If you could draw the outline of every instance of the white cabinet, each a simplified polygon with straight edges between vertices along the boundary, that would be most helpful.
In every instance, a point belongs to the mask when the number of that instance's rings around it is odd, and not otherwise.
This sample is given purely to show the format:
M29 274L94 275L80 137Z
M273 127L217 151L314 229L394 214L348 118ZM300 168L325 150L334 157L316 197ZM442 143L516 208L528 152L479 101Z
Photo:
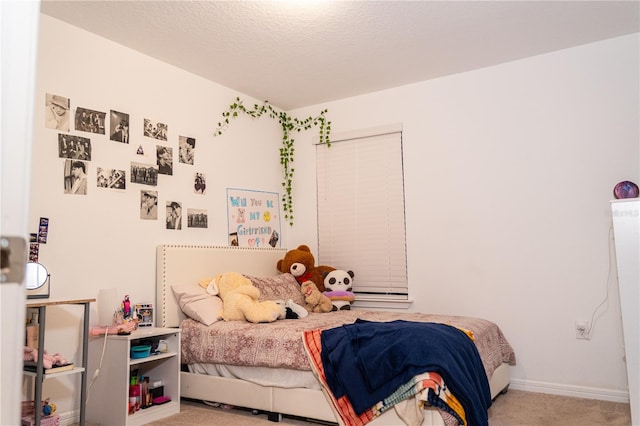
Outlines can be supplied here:
M636 198L612 201L612 214L615 244L616 258L624 340L632 424L640 426L640 269L640 200Z
M95 380L89 388L87 406L87 420L94 424L119 426L142 425L178 413L180 409L180 330L176 328L140 328L129 335L113 335L105 336L91 337L89 344L88 376L90 381ZM132 375L149 377L154 381L162 381L164 395L172 401L159 405L154 405L129 414L129 388ZM161 340L166 342L166 352L161 352L142 358L130 358L131 348L149 342L158 342ZM97 377L95 373L99 369Z

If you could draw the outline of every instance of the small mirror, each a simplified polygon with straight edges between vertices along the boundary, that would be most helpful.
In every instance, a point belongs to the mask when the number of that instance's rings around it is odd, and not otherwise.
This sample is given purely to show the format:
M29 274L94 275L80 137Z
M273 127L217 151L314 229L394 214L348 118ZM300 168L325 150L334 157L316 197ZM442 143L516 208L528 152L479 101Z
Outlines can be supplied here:
M31 262L26 264L25 279L25 284L27 291L27 299L44 298L48 298L49 294L50 276L46 268L42 264Z

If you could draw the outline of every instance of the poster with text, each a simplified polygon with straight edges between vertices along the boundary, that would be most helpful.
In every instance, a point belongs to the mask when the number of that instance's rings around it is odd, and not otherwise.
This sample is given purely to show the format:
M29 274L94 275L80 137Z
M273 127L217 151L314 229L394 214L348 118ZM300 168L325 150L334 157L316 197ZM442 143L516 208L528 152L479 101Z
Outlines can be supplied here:
M227 188L227 208L229 245L234 246L258 248L271 247L281 247L280 234L281 230L280 221L279 193Z

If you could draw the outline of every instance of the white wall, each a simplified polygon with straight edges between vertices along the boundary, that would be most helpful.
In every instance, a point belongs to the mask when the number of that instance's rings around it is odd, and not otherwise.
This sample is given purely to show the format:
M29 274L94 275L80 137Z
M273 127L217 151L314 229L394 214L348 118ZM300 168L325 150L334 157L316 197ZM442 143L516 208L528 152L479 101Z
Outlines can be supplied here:
M258 101L42 14L39 38L38 67L35 98L32 192L30 219L31 232L36 232L39 217L49 217L50 225L47 244L41 245L40 260L52 275L51 293L53 298L73 298L96 297L100 288L117 287L122 295L129 294L133 302L155 302L155 246L166 243L212 244L227 245L226 187L280 192L281 172L279 166L280 129L277 122L264 117L258 120L242 117L232 122L223 136L212 137L225 109L239 95L251 106ZM44 109L46 92L71 98L71 108L84 107L108 113L112 109L130 114L130 145L109 141L109 136L72 131L71 134L90 138L93 150L88 172L90 183L87 196L63 194L63 159L58 158L58 131L45 128ZM96 188L96 167L123 169L129 174L131 161L155 163L155 140L143 136L143 118L148 118L169 124L168 141L160 144L174 147L174 176L161 175L156 188L128 182L126 191L120 192ZM46 350L72 358L79 353L78 308L49 308ZM78 386L48 379L44 394L56 402L61 414L78 408L77 397L64 394ZM157 221L139 220L140 189L156 189L159 193L159 216ZM183 230L166 230L164 206L167 200L183 201ZM178 135L196 137L196 157L193 167L177 162ZM186 228L186 211L187 207L208 209L209 227L205 229ZM196 195L193 190L194 171L205 172L207 179L206 195ZM141 159L135 152L141 144L147 156ZM95 304L92 309L92 323L96 313ZM283 222L283 238L287 231Z
M623 401L627 394L618 292L614 263L608 301L598 313L591 341L575 340L574 320L588 320L607 294L610 216L609 202L615 183L624 180L640 181L639 158L639 93L638 36L637 34L326 104L333 134L397 123L403 123L409 286L414 310L485 317L498 323L515 349L518 364L512 369L512 387ZM315 157L310 134L298 139L296 163L297 223L289 240L291 246L302 243L316 245ZM319 109L316 105L291 112L301 118Z

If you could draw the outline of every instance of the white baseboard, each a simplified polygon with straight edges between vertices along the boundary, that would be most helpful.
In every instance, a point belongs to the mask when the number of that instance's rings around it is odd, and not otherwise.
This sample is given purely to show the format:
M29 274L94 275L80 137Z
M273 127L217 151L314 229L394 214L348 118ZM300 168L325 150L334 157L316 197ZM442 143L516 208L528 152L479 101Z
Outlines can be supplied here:
M628 391L577 386L553 383L513 379L510 380L510 389L549 394L589 399L601 400L613 402L625 403L629 403L629 395Z
M78 409L79 410L75 410L62 413L57 412L57 413L60 417L60 426L64 426L77 425L79 424L80 416L80 410Z

